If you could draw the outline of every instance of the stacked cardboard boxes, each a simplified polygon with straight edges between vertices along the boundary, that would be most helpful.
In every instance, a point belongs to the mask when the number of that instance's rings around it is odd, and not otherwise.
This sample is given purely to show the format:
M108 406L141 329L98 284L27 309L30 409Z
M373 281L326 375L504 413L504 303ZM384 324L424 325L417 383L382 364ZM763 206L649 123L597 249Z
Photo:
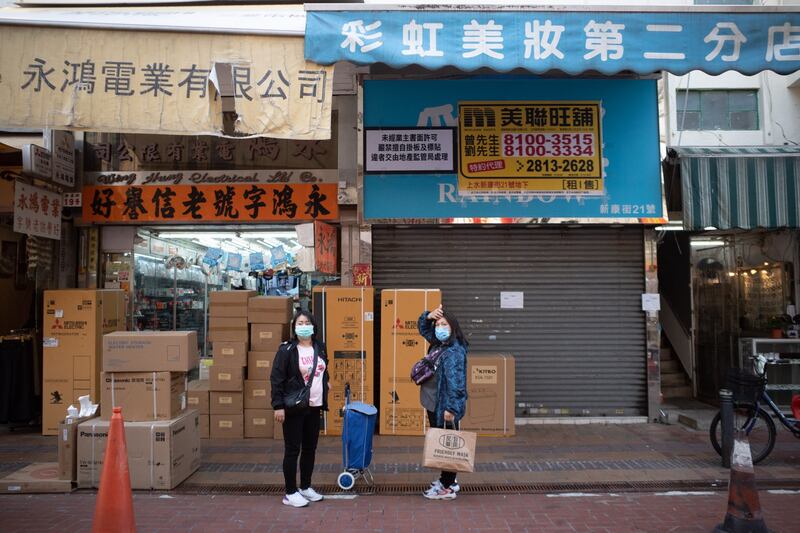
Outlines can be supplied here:
M215 291L210 293L209 314L209 337L212 344L213 363L209 370L209 438L240 438L244 437L243 393L250 333L247 317L249 299L257 294L255 291Z
M103 339L103 361L101 417L80 423L77 433L77 479L79 487L97 487L99 480L113 406L121 407L124 420L132 489L172 489L200 467L200 424L198 410L187 410L187 373L198 365L198 348L196 331L185 332L118 332L105 335Z
M43 414L42 431L44 435L58 435L59 423L65 419L67 407L71 404L78 405L78 397L88 395L96 404L100 398L100 375L102 368L102 340L103 334L126 329L126 309L124 292L119 290L94 290L75 289L44 291L43 357Z
M315 318L321 330L318 335L326 344L329 359L328 366L331 387L328 396L329 410L326 414L324 430L326 435L341 435L343 422L341 410L345 402L345 384L349 382L351 389L351 401L360 401L370 404L374 403L374 386L375 366L373 340L374 312L374 292L372 288L358 287L354 288L332 287L315 287L313 294L313 307Z
M251 298L248 305L248 321L250 325L250 350L248 354L247 380L245 384L244 414L245 420L245 438L273 438L275 434L271 404L271 392L270 379L271 365L279 345L290 338L289 325L293 316L292 299L285 297L264 296Z
M187 392L187 404L188 408L197 410L199 414L199 432L201 440L210 438L210 399L209 382L206 380L190 381Z
M428 344L419 334L417 324L422 311L435 309L441 302L441 293L439 289L384 289L381 293L381 338L380 371L381 399L379 409L379 433L389 435L424 435L427 425L426 410L420 405L419 388L410 378L412 365L427 354Z

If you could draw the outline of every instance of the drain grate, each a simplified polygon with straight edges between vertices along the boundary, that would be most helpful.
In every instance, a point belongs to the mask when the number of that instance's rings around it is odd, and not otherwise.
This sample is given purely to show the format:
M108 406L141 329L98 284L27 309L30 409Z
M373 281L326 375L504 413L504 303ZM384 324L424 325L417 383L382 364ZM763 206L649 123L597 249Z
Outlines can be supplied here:
M525 483L503 484L467 484L461 487L461 494L537 494L567 492L587 492L596 493L619 492L644 492L701 490L706 491L727 491L727 482L695 481L630 481L632 482L582 483ZM282 485L245 484L241 485L211 484L197 484L185 483L172 492L200 495L208 494L267 495L279 495L285 491ZM425 484L384 484L372 487L358 486L354 492L343 491L336 485L326 485L315 487L324 494L333 495L345 494L373 495L419 495L429 487ZM800 484L799 480L759 481L758 486L760 490L796 489Z

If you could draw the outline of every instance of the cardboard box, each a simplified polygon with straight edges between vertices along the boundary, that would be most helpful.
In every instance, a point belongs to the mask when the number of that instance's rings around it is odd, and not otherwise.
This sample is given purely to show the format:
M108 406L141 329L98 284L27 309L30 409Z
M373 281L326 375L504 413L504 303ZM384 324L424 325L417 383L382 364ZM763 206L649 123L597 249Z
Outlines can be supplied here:
M59 463L34 463L26 466L0 479L0 494L58 493L67 493L72 491L72 480L60 479L59 474Z
M417 328L418 319L423 311L435 309L441 302L441 293L439 289L384 289L381 293L381 327L380 386L381 394L379 410L379 433L389 435L424 435L427 425L427 413L421 405L419 387L410 379L410 370L415 363L427 354L428 344L420 335Z
M230 391L224 392L210 392L210 414L217 415L241 414L244 408L243 393Z
M291 298L278 296L259 296L250 298L248 305L248 322L253 323L263 323L286 324L290 323L293 317L293 303Z
M245 367L237 366L224 366L213 364L209 371L210 377L209 382L211 391L243 391Z
M44 292L43 342L42 435L57 435L59 423L66 417L66 409L71 404L77 405L79 396L89 395L96 404L100 397L100 373L102 369L102 334L126 329L126 312L125 293L120 290L102 290L70 289L66 290L49 290Z
M274 434L274 411L270 409L244 409L244 438L267 438L272 439Z
M247 375L249 379L258 380L269 380L272 368L272 363L275 357L275 352L251 351L248 352L247 371Z
M315 288L313 292L313 310L318 325L321 331L316 335L326 343L329 358L328 367L331 388L328 395L329 409L324 430L327 435L341 435L343 419L340 412L344 404L344 384L350 382L352 392L351 400L364 402L370 404L374 404L374 379L375 373L373 335L374 319L374 292L372 288L348 288L323 286Z
M201 414L210 414L209 391L210 383L206 380L190 381L187 391L187 408L192 409L196 409Z
M106 372L102 373L101 416L104 420L110 420L114 407L121 407L123 419L127 422L142 421L167 420L177 417L186 407L187 374L183 372Z
M247 366L248 342L229 342L221 341L213 343L213 357L214 361L225 366Z
M189 410L173 420L150 422L125 422L125 433L132 489L143 489L170 490L177 486L200 467L200 458L199 413L194 410ZM110 421L95 419L80 424L78 430L78 486L82 488L98 487L102 468Z
M244 409L267 409L271 408L271 385L270 381L258 380L251 380L247 379L244 384Z
M64 480L73 481L77 481L77 429L79 424L95 417L67 418L59 423L58 434L58 455L59 479Z
M246 317L217 317L211 316L209 319L209 339L212 343L225 342L236 342L247 343L249 340L249 329Z
M250 341L250 345L253 351L263 351L275 353L282 342L289 340L289 326L285 324L271 324L251 323Z
M505 354L481 353L475 352L468 355L467 382L468 398L466 415L461 422L461 429L474 431L487 436L513 436L515 432L515 360L513 356Z
M244 419L243 414L222 415L210 415L210 439L225 438L236 438L240 439L244 437Z
M119 332L105 335L103 339L103 371L108 372L188 372L198 366L199 356L197 335L196 331L140 331L138 332Z
M213 291L209 293L209 317L242 318L247 319L248 313L248 303L249 299L257 295L257 291L243 290L237 291Z
M201 439L206 439L210 438L210 414L199 414L199 434Z
M273 439L280 441L284 441L283 428L283 424L274 422L273 425Z

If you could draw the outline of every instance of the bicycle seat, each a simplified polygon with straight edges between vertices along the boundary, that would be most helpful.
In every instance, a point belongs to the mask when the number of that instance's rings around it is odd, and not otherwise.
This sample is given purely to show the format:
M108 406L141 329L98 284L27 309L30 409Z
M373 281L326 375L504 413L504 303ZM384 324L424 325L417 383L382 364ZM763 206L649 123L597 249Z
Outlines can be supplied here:
M791 407L792 412L795 419L800 420L800 395L794 394L792 398Z

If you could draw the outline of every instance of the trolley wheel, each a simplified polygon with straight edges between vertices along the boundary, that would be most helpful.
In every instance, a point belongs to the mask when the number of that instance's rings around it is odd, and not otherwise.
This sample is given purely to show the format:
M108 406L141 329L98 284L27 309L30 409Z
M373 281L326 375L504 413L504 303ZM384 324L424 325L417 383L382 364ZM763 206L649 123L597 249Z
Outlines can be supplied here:
M344 490L349 490L354 487L355 481L355 477L349 472L342 472L337 479L337 483L340 488Z

